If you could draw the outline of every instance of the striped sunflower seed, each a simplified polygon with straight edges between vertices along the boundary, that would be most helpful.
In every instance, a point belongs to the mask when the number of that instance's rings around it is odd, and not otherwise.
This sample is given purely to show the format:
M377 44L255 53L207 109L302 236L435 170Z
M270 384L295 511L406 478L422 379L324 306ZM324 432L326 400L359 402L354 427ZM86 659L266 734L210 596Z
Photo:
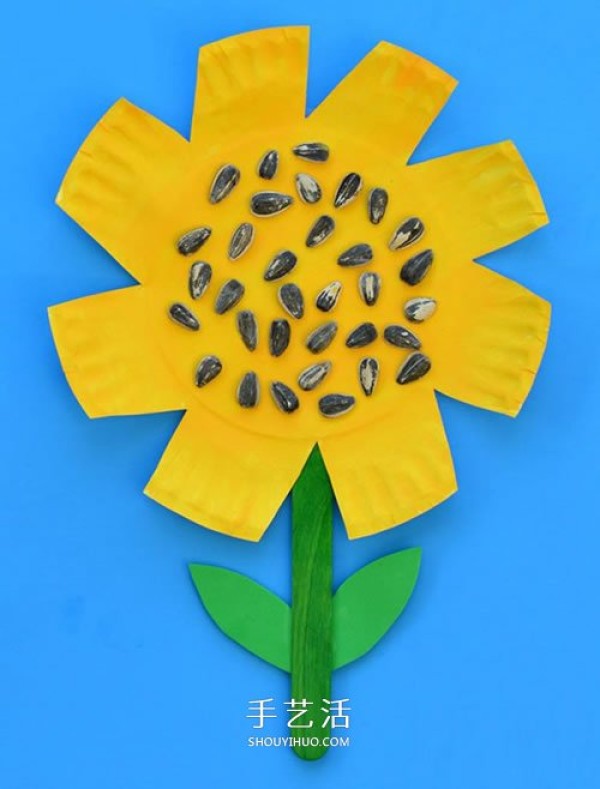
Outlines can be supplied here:
M416 217L410 217L402 222L395 230L389 242L389 248L394 251L405 248L418 241L423 236L425 229L424 225L420 219Z
M224 283L217 296L215 303L215 310L217 314L222 315L236 305L240 301L244 294L245 290L244 285L236 279L231 279Z
M216 378L222 372L222 363L216 356L210 355L203 358L198 365L195 376L195 382L197 387L203 387Z
M255 230L253 224L246 222L239 225L234 232L231 239L228 250L228 256L230 260L234 261L240 258L250 247L254 239Z
M180 254L185 255L190 255L197 251L208 239L212 232L211 228L203 226L189 231L180 237L177 243L177 248Z
M267 180L271 180L276 175L279 164L279 155L277 150L269 150L264 155L259 162L257 171L259 176L260 177Z
M234 188L239 183L240 177L240 170L232 164L226 164L219 169L216 174L210 189L209 197L210 203L215 204L220 202L227 197Z
M363 391L366 396L371 396L373 393L378 381L379 373L379 364L376 358L370 357L364 357L359 364L359 382Z
M256 318L253 312L249 310L243 310L237 313L236 319L237 327L242 340L248 350L253 351L256 349L258 342L258 326Z
M191 298L195 300L200 298L206 291L210 283L212 276L212 268L208 262L196 261L190 268L188 283L188 287Z
M297 191L302 201L307 204L314 204L320 201L322 196L322 190L315 178L308 174L300 173L295 176L295 183Z
M271 383L270 391L274 401L278 408L285 413L291 413L297 410L300 404L297 396L291 388L285 384L279 381Z
M317 296L315 304L318 309L324 312L329 312L335 308L337 304L343 288L341 281L333 281L324 287Z
M381 279L380 275L374 272L368 271L361 274L358 281L359 291L361 297L367 306L372 306L376 304L381 290Z
M304 391L311 391L319 385L323 381L330 371L332 367L332 363L329 361L324 361L310 366L301 372L298 378L298 386Z
M184 305L180 303L173 303L169 309L169 315L174 322L188 329L195 331L199 330L200 324L195 315Z
M242 378L238 386L237 393L237 400L239 405L244 408L253 408L258 404L260 397L260 386L258 376L253 372L247 372Z
M322 244L325 240L331 236L335 228L335 222L330 216L324 215L317 219L309 231L306 240L306 246L312 248Z
M334 199L334 207L339 208L346 206L356 199L362 188L363 184L361 176L357 173L352 172L348 174L343 178L338 187Z
M433 299L429 297L419 297L408 300L404 305L404 313L407 319L413 322L422 322L430 318L435 312L437 308L437 302Z
M335 417L343 415L349 412L354 406L356 401L354 397L350 395L340 394L329 394L319 399L319 409L322 414L327 417Z
M422 353L416 352L409 355L400 368L396 379L397 383L403 385L418 380L428 373L432 366L429 358Z

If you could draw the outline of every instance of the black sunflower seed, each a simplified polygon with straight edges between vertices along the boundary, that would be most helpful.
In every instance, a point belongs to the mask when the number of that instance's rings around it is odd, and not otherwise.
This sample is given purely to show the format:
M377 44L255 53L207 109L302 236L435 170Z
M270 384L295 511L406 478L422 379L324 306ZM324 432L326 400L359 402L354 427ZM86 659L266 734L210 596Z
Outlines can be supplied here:
M409 285L413 286L421 282L430 270L434 259L433 251L429 249L415 255L405 262L400 273L400 278Z
M197 387L203 387L216 378L222 372L222 363L216 356L210 355L203 358L198 365L195 376L195 382Z
M319 142L310 142L308 143L303 143L296 146L292 149L294 154L300 158L315 162L324 162L328 160L329 156L329 148L326 144Z
M402 222L395 230L389 242L389 248L392 250L397 250L405 248L418 241L423 235L425 228L421 220L416 217L410 217Z
M195 331L199 330L200 324L195 315L184 305L180 303L174 303L169 309L169 314L172 320L185 328Z
M253 408L258 404L260 396L260 387L258 377L255 372L247 372L242 378L239 384L237 392L237 400L240 406L244 408Z
M311 391L325 379L332 367L332 363L329 361L324 361L310 366L301 372L298 378L298 384L301 389L305 391Z
M256 349L258 342L258 326L256 318L253 312L249 310L243 310L237 313L236 319L237 327L242 340L245 346L252 352Z
M279 153L275 150L268 150L261 159L258 166L258 176L269 181L276 175L279 163Z
M298 319L302 318L304 314L304 301L302 293L299 287L292 283L286 283L279 288L278 293L278 297L279 301L284 308L293 318Z
M180 237L177 243L177 248L180 254L185 255L190 255L197 251L208 239L212 232L210 228L203 226L189 231Z
M212 204L215 204L227 197L240 180L240 170L232 164L226 164L219 169L214 179L210 190L209 199Z
M338 264L343 267L352 267L367 264L373 259L373 251L371 245L364 243L360 243L349 248L338 257Z
M384 332L384 339L389 343L397 347L416 350L420 349L421 343L416 335L401 325L393 324L385 327Z
M281 278L285 276L293 270L297 263L297 257L291 250L284 250L277 253L272 259L265 270L264 277L265 281L273 281Z
M201 297L207 289L210 283L212 276L212 268L208 262L196 261L190 268L188 283L188 287L191 298L195 300Z
M364 357L359 364L359 382L363 391L366 396L371 396L377 384L379 373L379 364L376 358L370 357Z
M308 234L305 242L307 247L312 248L318 246L331 236L335 228L335 223L333 219L327 215L323 215L317 219L311 228Z
M300 404L297 396L292 389L282 382L277 381L272 383L270 388L273 399L278 408L285 413L291 413L297 410Z
M339 185L334 198L334 207L339 208L344 207L353 201L357 197L361 190L363 184L361 176L357 173L348 173L342 180Z
M354 397L350 395L340 394L329 394L319 399L319 409L322 414L327 417L335 417L340 416L350 411L354 406L356 401Z
M237 280L231 279L224 283L217 296L215 303L215 311L220 315L224 314L238 303L244 295L245 289L243 284Z
M278 319L271 322L269 338L269 350L272 356L278 357L282 355L287 348L290 342L291 330L289 322L285 319Z
M293 197L282 193L269 191L263 191L253 195L251 199L251 210L254 215L262 217L267 216L271 216L279 214L293 204Z
M378 335L377 330L374 324L370 322L366 322L361 324L351 331L346 340L346 346L350 348L356 348L363 347L375 341Z
M422 353L416 352L409 355L402 365L399 371L396 379L397 383L403 385L417 380L427 374L431 368L431 360Z
M386 190L382 188L375 188L370 191L367 202L369 218L372 224L379 224L385 215L388 203L388 194Z
M240 258L250 247L254 239L254 228L251 223L245 222L238 226L234 232L231 239L228 250L228 256L230 260L234 261Z
M315 354L319 353L326 349L331 344L337 333L338 327L336 322L330 321L319 326L309 335L306 341L306 346L308 350Z

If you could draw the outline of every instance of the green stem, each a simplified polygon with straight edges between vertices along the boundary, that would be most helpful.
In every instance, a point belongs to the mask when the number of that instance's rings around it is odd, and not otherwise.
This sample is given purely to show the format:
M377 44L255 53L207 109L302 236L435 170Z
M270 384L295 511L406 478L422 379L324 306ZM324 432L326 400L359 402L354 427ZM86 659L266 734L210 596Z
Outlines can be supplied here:
M315 446L294 487L292 494L292 625L291 684L292 698L298 702L309 701L308 712L297 720L295 727L312 721L312 728L292 728L289 735L306 739L318 738L320 743L294 746L295 753L303 759L312 760L322 757L328 749L321 742L329 734L330 726L326 723L327 713L324 709L331 698L332 650L332 560L333 494L327 472L319 449Z

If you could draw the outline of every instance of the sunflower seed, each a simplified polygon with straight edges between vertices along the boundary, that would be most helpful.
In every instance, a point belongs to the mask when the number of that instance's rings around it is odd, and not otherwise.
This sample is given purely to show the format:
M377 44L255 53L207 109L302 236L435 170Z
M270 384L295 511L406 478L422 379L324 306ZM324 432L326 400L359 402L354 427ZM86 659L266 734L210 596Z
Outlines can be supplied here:
M260 396L260 387L257 375L253 372L247 372L242 378L238 386L237 393L237 400L240 406L244 408L253 408L258 404Z
M400 348L406 348L416 350L420 349L421 343L417 336L407 329L400 325L387 325L384 330L384 339L390 344Z
M377 383L379 375L379 363L374 357L364 357L359 364L359 382L363 391L366 396L370 396L372 395Z
M298 384L301 389L305 391L310 391L317 387L325 378L331 370L332 366L331 362L327 361L309 366L301 372L298 378Z
M258 168L258 176L269 181L276 175L279 163L279 153L275 150L270 150L264 154L259 163Z
M421 282L427 274L432 265L434 257L432 250L426 250L410 258L402 267L400 274L400 278L409 285L413 286Z
M313 204L318 202L322 196L322 190L315 178L308 174L300 173L295 176L295 183L298 194L302 201L307 204Z
M308 350L315 354L320 353L328 347L336 336L338 328L337 323L330 321L319 326L309 335L306 341L306 346Z
M265 270L264 277L265 281L273 281L281 278L291 272L296 265L297 261L297 256L292 252L288 250L283 250L274 256Z
M431 362L429 358L423 354L417 352L409 355L400 368L396 379L397 383L403 385L417 380L427 374L431 368Z
M293 318L298 319L302 318L304 314L304 301L302 293L299 287L292 283L288 283L281 286L278 291L278 297L279 301L283 307Z
M199 261L192 264L190 268L188 283L189 292L192 299L198 299L205 293L210 283L212 276L212 268L209 263Z
M269 341L269 350L272 356L278 357L282 355L289 345L291 333L290 324L286 319L278 319L271 322Z
M362 188L363 184L361 176L356 173L349 173L341 181L336 192L334 200L334 207L339 208L344 207L353 201L358 195Z
M233 261L241 257L250 247L254 239L254 228L251 223L245 222L237 227L233 234L229 245L228 254L229 259Z
M423 236L425 228L421 220L416 217L412 217L405 220L397 227L392 236L389 243L390 250L398 250L409 246L417 241Z
M381 278L379 274L369 271L360 275L359 282L359 292L366 305L372 306L377 302L381 288Z
M375 341L378 335L377 330L374 324L370 322L366 322L361 324L351 331L347 338L345 343L348 348L356 348L363 347Z
M367 264L373 259L373 251L370 245L365 243L361 243L353 246L348 249L338 257L338 265L345 267L352 267Z
M318 309L324 312L328 312L334 309L339 299L342 289L342 283L338 281L333 281L322 289L317 296L315 304Z
M200 387L204 386L216 378L222 372L222 362L215 356L210 355L203 358L198 365L196 372L195 379L196 386Z
M408 320L415 322L423 322L432 316L436 310L437 306L437 302L433 299L428 297L419 297L408 300L404 305L404 313Z
M240 170L232 164L226 164L218 170L211 186L209 197L211 203L214 204L218 203L228 196L233 189L238 183L240 179Z
M352 395L336 394L330 394L323 397L319 400L319 409L322 414L327 417L335 417L343 415L352 409L355 404L355 399Z
M370 191L368 198L368 213L371 223L375 224L379 224L385 215L388 203L388 194L386 190L382 188L375 188Z
M310 142L297 145L292 149L294 154L300 158L316 162L324 162L328 160L329 156L329 148L326 144L318 142Z
M169 309L169 314L172 320L182 326L191 330L196 331L200 329L200 323L194 314L184 305L180 303L174 303Z
M244 294L245 289L242 283L235 279L231 279L224 283L217 296L215 303L215 311L220 315L224 314L238 303Z
M310 248L318 246L326 240L333 232L335 228L335 223L333 219L327 215L323 215L316 220L309 232L306 239L306 246Z
M249 310L243 310L237 313L236 319L237 327L242 340L245 346L252 352L256 349L258 342L258 326L256 318L253 312Z
M298 409L299 405L299 401L297 396L292 389L282 382L277 381L272 383L270 388L273 399L278 408L285 413L291 413Z
M185 255L189 255L195 252L207 241L211 234L212 230L210 228L202 226L189 231L180 237L177 243L177 248L180 254Z
M270 216L279 214L289 207L293 202L293 197L282 193L269 191L262 191L254 194L251 199L251 210L254 215L259 216Z

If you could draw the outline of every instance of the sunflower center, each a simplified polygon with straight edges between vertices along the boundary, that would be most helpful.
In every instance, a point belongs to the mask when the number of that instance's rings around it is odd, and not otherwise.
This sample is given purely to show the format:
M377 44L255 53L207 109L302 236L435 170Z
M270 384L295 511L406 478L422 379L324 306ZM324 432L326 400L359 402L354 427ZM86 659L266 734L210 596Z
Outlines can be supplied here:
M235 334L239 354L226 360L217 348L198 357L189 383L202 389L214 385L226 367L237 364L235 391L229 393L241 409L257 409L266 389L275 408L286 414L295 414L307 399L322 418L339 417L351 411L362 398L376 397L383 373L377 346L397 349L398 358L392 381L401 386L417 381L428 373L432 365L422 346L418 326L435 314L436 299L412 290L425 280L433 265L434 253L427 245L424 219L416 216L395 216L391 235L385 221L395 209L385 185L365 182L365 175L355 172L332 173L328 146L318 141L296 145L286 160L287 178L281 165L284 159L276 149L257 157L256 174L245 174L234 164L221 165L206 188L212 216L221 216L219 266L204 257L217 241L212 225L199 225L187 231L177 239L177 252L192 259L187 276L187 295L169 305L168 315L177 325L191 332L204 331L207 322L216 339L224 333ZM245 221L228 224L227 203L241 197L245 205ZM347 385L343 388L330 386L336 370L341 367ZM260 188L245 192L244 183L252 177L259 179ZM384 290L398 290L382 308ZM321 173L335 186L329 190L322 184ZM261 263L255 253L269 251ZM295 348L293 364L285 360Z

